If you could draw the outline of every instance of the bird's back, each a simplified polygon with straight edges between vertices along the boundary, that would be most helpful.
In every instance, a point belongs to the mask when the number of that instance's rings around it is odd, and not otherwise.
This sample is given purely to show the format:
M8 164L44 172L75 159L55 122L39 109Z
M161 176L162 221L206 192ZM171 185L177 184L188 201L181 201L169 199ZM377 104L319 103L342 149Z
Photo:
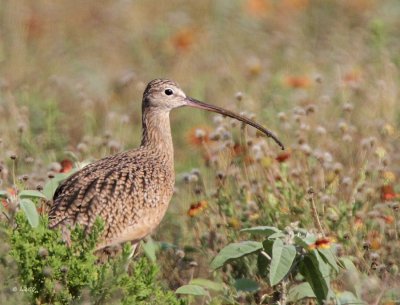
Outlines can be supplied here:
M138 241L150 233L162 220L173 192L174 178L173 164L170 159L154 151L141 147L141 148L104 158L83 168L63 182L57 189L54 195L52 207L49 214L50 222L50 227L61 227L64 232L69 232L69 226L80 225L89 233L97 217L103 218L105 225L102 241L97 248L98 249L128 241Z

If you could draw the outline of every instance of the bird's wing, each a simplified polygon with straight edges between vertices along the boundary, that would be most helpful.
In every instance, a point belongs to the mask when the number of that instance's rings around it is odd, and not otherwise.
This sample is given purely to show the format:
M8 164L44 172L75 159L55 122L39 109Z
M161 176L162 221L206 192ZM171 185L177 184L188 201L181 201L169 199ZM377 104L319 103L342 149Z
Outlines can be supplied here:
M112 223L113 218L120 207L118 206L125 198L126 194L137 193L134 189L140 179L140 169L135 162L129 162L129 156L122 154L102 159L85 167L65 180L57 189L53 198L53 205L50 211L49 216L50 222L48 226L53 227L81 224L87 231L93 225L97 216L105 218L108 224ZM122 192L128 188L130 188L129 192Z

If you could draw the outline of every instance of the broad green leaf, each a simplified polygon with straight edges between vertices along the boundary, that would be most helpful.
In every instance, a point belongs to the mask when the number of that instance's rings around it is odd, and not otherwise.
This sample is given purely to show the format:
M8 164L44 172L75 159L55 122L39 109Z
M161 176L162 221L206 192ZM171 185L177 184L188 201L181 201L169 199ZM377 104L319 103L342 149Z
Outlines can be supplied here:
M236 243L232 243L223 248L213 260L211 263L211 268L216 269L221 267L228 261L232 259L239 258L244 256L258 251L263 248L262 243L254 241L244 241Z
M234 284L235 289L239 291L250 292L254 292L259 290L260 288L259 284L255 281L250 279L245 279L245 278L243 279L237 279Z
M272 240L275 239L284 237L286 235L282 232L278 232L274 233L269 236L268 235L268 239Z
M310 254L312 259L316 260L318 264L319 270L320 270L323 277L325 278L329 286L330 280L330 274L331 270L330 265L326 262L324 260L320 254L319 251L314 249L315 250L312 250Z
M296 255L296 250L295 246L291 245L284 245L282 240L278 239L274 241L272 252L272 257L269 276L269 280L272 287L277 284L286 276L290 269L292 265Z
M208 296L209 294L203 287L196 285L185 285L180 287L174 292L177 294L182 294L198 296Z
M324 301L327 297L329 292L329 285L319 269L318 261L314 256L314 258L310 255L306 255L299 265L299 270L306 280L310 285L316 297L319 304L322 305Z
M192 279L189 284L191 285L195 285L200 286L209 290L218 291L222 291L224 287L222 283L218 283L207 279L199 278L195 278L197 279Z
M39 217L35 204L29 199L23 198L22 200L21 198L20 205L21 209L23 210L28 220L28 221L33 228L36 228L39 224Z
M256 227L255 227L243 229L239 232L245 232L253 234L262 234L268 236L278 232L280 232L282 231L274 227L268 226L258 226Z
M8 195L7 191L0 191L0 198L7 198L8 196Z
M298 285L294 286L293 286L289 289L288 296L288 301L291 302L296 302L301 300L305 298L314 298L316 297L309 283L305 282Z
M315 243L317 239L315 235L308 235L304 237L296 236L294 238L295 244L302 247L307 250L309 249L309 246Z
M156 256L157 246L155 242L154 242L152 238L148 238L146 242L142 241L141 244L145 253L145 254L153 263L156 262Z
M352 260L348 257L341 257L339 260L339 262L340 266L348 270L353 273L358 273L358 269L355 266Z
M27 197L42 198L46 199L46 197L43 193L36 190L24 190L19 193L19 197L22 198Z
M326 262L333 268L334 268L336 272L339 272L339 268L336 261L336 257L334 255L331 248L327 249L318 249L319 254L320 254L325 261Z
M55 192L60 183L65 180L79 170L76 167L69 172L67 173L61 173L57 174L45 184L43 191L43 193L49 200L53 198Z

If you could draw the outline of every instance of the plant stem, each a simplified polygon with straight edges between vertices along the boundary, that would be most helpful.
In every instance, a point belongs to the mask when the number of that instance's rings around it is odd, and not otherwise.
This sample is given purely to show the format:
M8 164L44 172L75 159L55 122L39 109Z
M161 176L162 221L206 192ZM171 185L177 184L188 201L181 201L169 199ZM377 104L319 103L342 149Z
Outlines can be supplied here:
M315 203L314 198L314 192L312 188L309 188L308 191L309 197L309 201L311 205L312 215L314 222L314 224L322 235L323 237L324 238L325 238L325 234L320 221Z

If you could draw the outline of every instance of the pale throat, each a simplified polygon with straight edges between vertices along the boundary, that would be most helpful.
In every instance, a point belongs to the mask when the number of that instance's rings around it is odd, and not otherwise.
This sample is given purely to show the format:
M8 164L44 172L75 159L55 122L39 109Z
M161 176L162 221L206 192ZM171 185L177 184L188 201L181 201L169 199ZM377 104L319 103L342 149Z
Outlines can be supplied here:
M172 159L171 160L173 163L173 146L170 123L169 112L171 111L163 109L159 110L152 108L148 108L143 111L142 124L142 138L141 147L145 147L156 150L162 155Z

